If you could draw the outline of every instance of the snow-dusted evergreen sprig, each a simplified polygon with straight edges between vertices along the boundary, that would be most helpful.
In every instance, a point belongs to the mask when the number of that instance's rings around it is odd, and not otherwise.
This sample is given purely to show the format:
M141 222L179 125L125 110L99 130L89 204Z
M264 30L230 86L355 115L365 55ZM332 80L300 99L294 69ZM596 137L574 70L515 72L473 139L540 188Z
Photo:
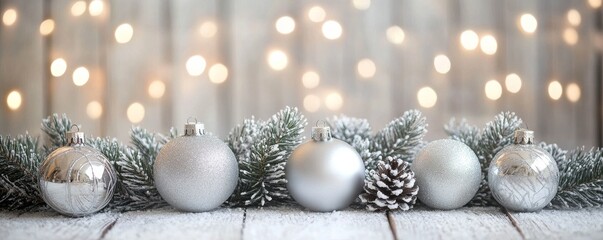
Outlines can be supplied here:
M594 149L586 150L582 147L568 153L563 163L557 161L560 172L559 186L557 194L548 207L560 209L571 208L599 207L603 206L603 149Z
M473 150L478 149L478 145L480 141L481 134L479 128L471 125L464 119L459 122L458 123L454 117L443 127L446 132L450 137L452 139L463 142Z
M46 136L46 140L50 143L45 145L44 146L44 156L49 154L56 149L63 146L67 145L67 140L65 136L65 133L70 130L73 124L66 114L59 115L55 113L42 121L42 129Z
M367 210L371 211L396 210L406 211L412 208L416 201L419 186L415 183L416 181L414 173L410 168L410 164L400 159L395 159L391 157L386 157L386 159L378 161L377 169L371 171L372 178L365 180L364 192L360 196L361 202L366 205Z
M346 142L350 144L358 138L363 139L370 139L372 134L370 125L367 119L356 118L350 117L343 115L335 116L331 118L328 118L326 122L329 126L331 130L332 137Z
M227 203L232 206L264 206L287 202L289 197L286 187L286 182L284 170L286 162L294 148L301 143L304 138L302 134L307 121L297 108L287 107L272 116L267 122L257 122L251 119L236 127L231 131L227 141L237 157L239 164L239 185ZM245 146L252 147L247 151Z
M43 158L39 155L38 140L28 135L13 138L0 136L0 209L7 209L11 210L22 209L30 209L41 205L44 203L39 191L37 182L38 172L38 167Z
M243 174L252 174L251 163L250 165L252 149L256 141L260 140L260 138L262 131L262 127L264 124L262 121L256 120L254 116L249 119L245 119L242 124L240 124L231 129L226 141L229 147L235 155L239 164L240 175ZM241 186L247 185L249 178L245 178L245 183L241 182L243 178L239 178L237 187L231 196L224 205L231 206L236 206L241 204L241 193L242 189Z
M407 162L412 162L423 141L423 138L427 132L427 125L426 120L418 110L410 110L405 112L402 116L392 121L382 130L377 133L374 138L372 147L373 151L380 151L383 157L391 157L395 159L401 159Z
M451 138L462 142L468 145L476 154L480 162L482 173L482 179L479 190L469 204L472 206L496 206L498 204L492 196L488 185L487 178L489 165L493 157L503 148L513 143L513 138L514 132L522 125L522 120L516 116L514 112L502 112L496 116L493 121L487 123L485 128L479 131L477 127L469 125L465 120L458 122L451 120L444 128Z

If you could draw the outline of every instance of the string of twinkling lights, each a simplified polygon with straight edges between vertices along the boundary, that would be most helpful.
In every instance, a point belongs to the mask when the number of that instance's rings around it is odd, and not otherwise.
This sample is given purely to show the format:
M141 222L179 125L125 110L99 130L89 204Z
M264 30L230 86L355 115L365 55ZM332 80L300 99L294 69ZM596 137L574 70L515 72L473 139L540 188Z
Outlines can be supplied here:
M207 74L209 81L215 84L221 84L229 79L229 66L219 62L209 63L200 53L189 56L184 67L190 76L195 77ZM499 47L495 32L466 29L459 34L460 47L467 51L474 51L478 49L486 56L496 55ZM344 37L344 28L338 20L333 18L322 6L316 5L309 7L305 15L311 23L317 23L317 29L327 41L334 41ZM303 108L309 112L317 112L322 106L331 111L339 111L344 104L344 96L337 90L325 91L324 97L313 91L303 97ZM56 78L63 77L67 72L72 70L71 77L74 85L80 87L86 85L90 80L89 66L68 63L65 58L56 58L50 64L50 74ZM503 96L503 86L511 94L520 92L522 88L522 79L518 73L509 72L502 82L492 78L485 81L484 94L487 99L498 100ZM581 95L581 86L576 82L570 82L564 87L558 79L553 79L545 86L550 99L556 101L562 98L564 93L569 102L579 102ZM581 25L582 17L579 11L573 8L568 10L564 17L568 25L561 32L560 37L569 47L574 46L580 41L577 29ZM99 17L109 9L102 0L74 1L69 10L72 16L81 18L87 11L91 17ZM285 71L290 64L290 54L280 48L271 48L266 51L266 63L273 71ZM517 18L517 28L527 36L538 34L538 19L533 13L520 13ZM360 79L371 80L380 70L378 64L371 58L357 59L356 72ZM432 86L422 86L417 91L417 103L424 108L431 108L437 105L438 93ZM123 21L114 28L114 39L117 44L128 44L135 36L135 26ZM433 61L434 71L444 76L454 69L454 60L444 51L434 56ZM297 30L295 17L284 15L274 19L274 29L278 34L289 35ZM403 45L408 32L398 25L393 25L384 30L384 37L393 45ZM301 77L302 84L308 91L320 88L320 73L315 70L307 70ZM145 108L140 102L132 102L127 109L126 115L133 124L144 120ZM148 85L147 92L151 99L162 99L166 90L166 83L159 79L155 79ZM219 30L219 23L208 19L199 26L198 33L205 38L213 38ZM6 103L10 110L17 110L22 106L23 98L20 89L12 89L6 95ZM6 8L2 15L2 21L5 27L14 27L18 24L19 14L17 8ZM86 113L92 119L99 119L103 111L103 106L99 101L93 100L87 104ZM39 33L43 36L52 35L57 25L53 19L44 19L39 26ZM352 6L361 12L371 8L371 0L351 0ZM587 4L592 8L601 8L602 0L587 0Z

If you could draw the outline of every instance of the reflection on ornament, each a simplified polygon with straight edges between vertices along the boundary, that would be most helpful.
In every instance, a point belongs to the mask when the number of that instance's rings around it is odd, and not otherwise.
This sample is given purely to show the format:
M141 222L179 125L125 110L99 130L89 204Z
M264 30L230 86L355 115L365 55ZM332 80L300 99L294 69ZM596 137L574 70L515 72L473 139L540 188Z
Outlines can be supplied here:
M40 172L39 185L42 196L47 204L59 213L70 216L85 216L96 212L104 208L112 198L116 184L117 177L112 165L106 157L99 151L84 144L85 138L84 133L77 131L70 131L66 133L67 142L67 146L59 148L49 154L40 167Z
M340 140L332 138L330 128L328 127L320 127L318 125L312 129L312 140L300 145L294 150L289 159L285 168L287 181L287 187L292 197L301 205L313 211L320 211L324 212L342 209L350 205L358 196L362 190L364 184L365 170L364 164L360 156L353 147Z
M559 177L559 171L556 162L550 154L539 147L533 144L534 139L533 132L525 129L520 129L515 132L514 144L506 147L497 153L495 157L491 161L488 172L488 183L494 197L499 204L511 211L537 211L545 207L553 198L557 192Z

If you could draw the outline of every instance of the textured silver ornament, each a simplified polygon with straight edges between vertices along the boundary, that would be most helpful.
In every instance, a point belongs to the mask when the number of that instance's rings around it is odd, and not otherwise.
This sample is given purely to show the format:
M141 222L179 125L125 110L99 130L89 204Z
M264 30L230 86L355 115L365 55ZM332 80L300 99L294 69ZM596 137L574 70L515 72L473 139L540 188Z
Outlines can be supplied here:
M447 210L459 208L467 204L474 196L478 190L481 180L481 170L478 158L474 152L466 145L459 141L447 139L432 141L424 147L418 154L411 167L415 174L420 190L418 194L419 201L432 208Z
M557 164L551 155L539 147L533 144L533 131L521 129L515 132L515 144L506 147L499 151L492 161L489 167L488 178L488 183L492 193L497 202L509 210L514 211L537 211L543 208L553 199L557 192L559 179L559 172Z
M204 134L204 126L200 123L186 123L185 128L185 135L172 140L162 147L154 164L153 173L156 187L161 196L172 206L182 211L199 212L208 211L219 207L234 191L238 181L238 164L234 154L226 144L218 138Z
M40 174L39 183L43 199L48 205L58 212L62 214L75 217L88 215L97 212L106 206L112 198L117 180L115 170L107 158L97 150L88 146L83 145L85 138L84 133L77 131L71 131L66 133L68 145L57 149L47 156L39 170Z
M361 158L354 148L342 141L332 138L329 127L314 127L312 130L312 140L299 145L293 152L290 157L285 168L286 176L288 182L287 187L291 195L298 203L307 208L314 211L331 211L344 208L350 205L358 196L361 193L364 183L365 166Z

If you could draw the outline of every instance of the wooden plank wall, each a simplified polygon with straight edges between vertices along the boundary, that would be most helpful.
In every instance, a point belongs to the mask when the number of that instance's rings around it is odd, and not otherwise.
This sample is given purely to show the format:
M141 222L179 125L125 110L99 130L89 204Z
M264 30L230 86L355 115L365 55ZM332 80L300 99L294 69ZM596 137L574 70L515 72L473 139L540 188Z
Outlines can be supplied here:
M0 134L39 133L40 120L50 113L66 113L93 135L112 136L126 142L131 124L125 112L134 101L145 107L145 118L138 124L153 131L167 132L171 125L180 128L188 117L195 117L206 124L207 129L222 138L233 125L252 115L265 119L286 105L300 107L311 122L337 114L368 118L376 131L408 109L419 108L428 118L429 127L428 140L445 137L442 127L451 117L466 118L472 123L482 125L501 111L516 111L537 134L538 139L557 143L566 148L597 145L595 112L596 102L594 57L597 38L594 32L595 10L585 1L520 1L473 0L441 1L396 0L373 1L367 10L355 9L351 0L320 2L307 0L301 1L245 0L104 1L104 12L99 16L91 16L88 12L76 17L70 11L75 0L22 1L1 0L0 13L11 7L18 11L18 19L12 26L0 25ZM461 48L458 35L466 29L472 29L480 35L491 34L498 40L498 52L491 57L478 50L468 51ZM308 10L317 4L326 10L326 20L337 20L343 28L342 38L326 40L321 33L321 24L308 20ZM565 96L555 102L548 96L547 87L552 78L559 80L564 87L571 82L579 83L582 95L577 103L569 102ZM562 32L569 26L566 14L569 9L579 10L582 22L576 29L580 38L574 47L563 42ZM275 49L283 50L288 56L289 64L283 71L273 71L266 62L268 52ZM425 85L434 88L439 98L433 108L420 108L416 92ZM202 55L207 63L204 73L197 77L190 76L185 69L186 61L193 55ZM525 34L518 27L518 17L524 13L531 13L539 20L536 34ZM208 77L209 68L218 62L228 67L228 79L222 84L213 84ZM356 71L357 61L370 58L376 64L376 75L369 79L362 79ZM114 31L122 22L131 24L135 32L130 42L123 44L115 42ZM484 96L484 83L495 78L503 87L502 97L494 102ZM274 28L275 20L286 15L293 17L296 22L294 33L281 35ZM523 87L519 93L513 94L504 89L504 77L512 71L522 77ZM392 25L399 25L405 32L405 40L400 46L387 42L385 31ZM452 70L443 76L434 70L433 59L438 54L446 54L452 62ZM82 87L74 86L71 73L80 65L90 70L90 80ZM320 73L320 86L314 89L305 89L301 80L303 73L310 70ZM6 104L6 95L16 88L23 94L23 104L17 111L10 110ZM49 72L50 61L60 57L67 61L67 71L62 77L52 77ZM162 80L167 91L161 99L152 99L147 92L148 85L155 80ZM339 92L343 98L343 108L332 111L325 106L325 97L332 92ZM321 97L321 105L317 113L303 110L303 98L309 94ZM39 34L39 24L46 18L52 18L56 24L54 32L45 38ZM90 101L98 101L104 107L101 117L93 120L85 112ZM201 36L200 26L209 20L217 24L217 34L212 37Z

